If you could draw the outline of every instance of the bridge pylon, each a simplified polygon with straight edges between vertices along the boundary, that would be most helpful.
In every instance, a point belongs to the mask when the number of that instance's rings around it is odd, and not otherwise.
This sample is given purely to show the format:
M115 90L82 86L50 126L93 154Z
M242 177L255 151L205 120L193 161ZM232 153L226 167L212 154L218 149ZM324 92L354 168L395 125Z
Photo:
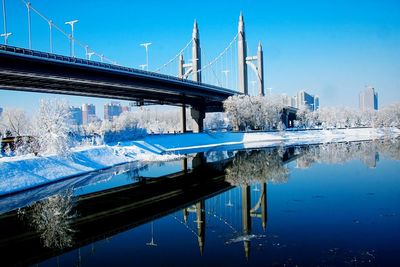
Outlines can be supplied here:
M242 94L248 95L248 79L247 64L254 71L257 77L258 83L258 95L264 96L264 84L263 73L264 75L263 66L263 52L261 42L259 42L256 56L247 56L247 46L245 32L245 27L243 15L241 12L239 17L238 32L238 73L239 89ZM253 63L256 61L257 65Z
M179 77L183 79L187 79L191 75L193 81L201 83L201 55L200 38L198 26L197 22L195 19L192 34L192 55L191 62L185 64L185 60L182 54L179 57L178 64L178 73ZM194 132L199 132L203 131L203 121L205 117L204 107L191 107L191 115L193 122L192 128ZM182 104L182 132L186 132L186 104Z

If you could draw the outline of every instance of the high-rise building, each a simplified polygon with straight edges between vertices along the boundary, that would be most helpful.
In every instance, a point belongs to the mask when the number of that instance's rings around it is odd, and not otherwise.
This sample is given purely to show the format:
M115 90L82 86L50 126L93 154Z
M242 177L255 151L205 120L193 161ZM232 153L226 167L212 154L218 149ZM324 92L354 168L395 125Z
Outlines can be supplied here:
M306 107L310 110L313 111L317 110L319 107L319 97L317 96L312 95L302 90L297 93L296 100L296 106L297 108Z
M71 117L71 124L76 125L82 125L82 111L80 107L76 107L70 106L69 111L70 109Z
M82 123L83 125L87 125L92 122L97 120L96 113L95 105L91 104L83 104L82 107Z
M315 110L319 110L319 96L314 96L314 107L313 105L314 109Z
M123 112L127 112L131 111L131 108L129 106L122 106L122 114Z
M111 101L113 102L104 105L104 120L112 121L115 117L118 117L122 112L122 107L120 103L121 102L117 102Z
M378 110L378 94L372 86L368 86L368 87L360 92L359 97L359 106L360 110L364 111L367 110Z

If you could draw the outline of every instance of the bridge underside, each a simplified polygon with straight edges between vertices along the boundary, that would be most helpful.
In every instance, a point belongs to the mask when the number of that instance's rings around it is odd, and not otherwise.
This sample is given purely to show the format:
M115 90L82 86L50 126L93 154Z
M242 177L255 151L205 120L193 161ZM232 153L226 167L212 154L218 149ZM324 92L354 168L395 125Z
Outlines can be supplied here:
M22 55L6 53L0 53L0 89L34 92L62 94L136 101L142 104L163 104L180 106L184 104L209 112L222 111L222 101L234 93L203 85L178 79L168 79L168 76L151 74L123 67L119 70L115 70L119 66L112 66L108 64L96 63L97 66L87 66L88 60L74 59L72 63L54 60L50 60Z

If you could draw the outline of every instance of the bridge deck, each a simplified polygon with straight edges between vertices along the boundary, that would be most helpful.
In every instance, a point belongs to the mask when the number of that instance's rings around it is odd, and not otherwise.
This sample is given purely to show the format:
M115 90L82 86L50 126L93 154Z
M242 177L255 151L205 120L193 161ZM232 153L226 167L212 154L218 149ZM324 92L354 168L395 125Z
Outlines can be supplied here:
M159 104L180 105L184 103L192 106L204 108L208 111L217 111L222 110L222 102L228 97L237 93L237 92L223 88L166 75L115 65L82 59L9 46L0 45L0 88L14 90L74 95L117 99Z

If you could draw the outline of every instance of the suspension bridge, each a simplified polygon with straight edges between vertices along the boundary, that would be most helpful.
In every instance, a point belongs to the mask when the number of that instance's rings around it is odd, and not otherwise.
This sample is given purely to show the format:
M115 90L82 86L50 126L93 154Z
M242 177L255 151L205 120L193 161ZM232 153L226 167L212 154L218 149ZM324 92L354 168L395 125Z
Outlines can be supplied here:
M257 91L257 95L264 95L264 89L263 52L261 43L258 44L256 55L248 56L248 46L246 40L244 18L240 13L237 33L223 50L213 58L208 60L200 45L200 37L198 23L194 22L191 39L172 58L153 71L143 70L121 66L114 60L110 59L74 37L74 21L67 22L71 27L71 34L68 33L28 2L21 0L27 11L28 41L28 48L9 46L8 42L12 35L7 29L5 0L3 3L4 32L0 35L4 38L4 45L0 45L0 89L26 91L108 98L135 101L140 105L151 104L161 104L182 106L182 131L186 132L186 108L190 106L193 123L193 132L199 132L203 131L203 121L206 112L218 112L223 111L223 101L230 96L237 94L247 94L251 91ZM36 15L45 23L49 24L49 51L38 51L33 49L31 33L31 15ZM53 30L57 31L68 40L70 51L68 56L54 53ZM85 58L75 57L75 45L84 51ZM249 90L249 80L252 86Z

